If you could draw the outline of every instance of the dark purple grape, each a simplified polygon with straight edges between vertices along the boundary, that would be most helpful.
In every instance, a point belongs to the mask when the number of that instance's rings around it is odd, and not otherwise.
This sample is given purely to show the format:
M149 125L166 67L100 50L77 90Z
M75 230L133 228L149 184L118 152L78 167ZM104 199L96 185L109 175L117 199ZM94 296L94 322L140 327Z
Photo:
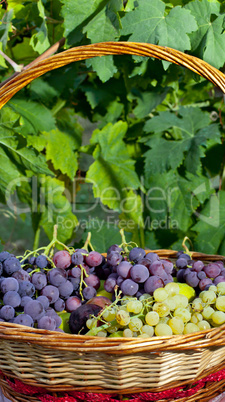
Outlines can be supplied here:
M40 272L34 272L31 279L32 284L34 285L37 290L41 290L43 288L47 285L47 279L45 274Z
M191 273L189 272L194 272L189 268L185 268L184 270L184 274L183 274L185 281L186 279L187 274Z
M74 292L75 291L79 289L80 283L80 278L76 278L70 277L68 280L72 283L73 287Z
M72 294L74 289L73 288L73 284L68 280L62 284L58 287L59 295L60 297L67 298Z
M65 303L65 307L66 311L70 312L74 311L79 307L81 306L81 300L76 296L72 296L68 298Z
M179 258L176 262L177 269L178 268L186 268L188 264L188 262L186 258Z
M17 280L15 278L9 277L4 279L1 282L1 290L4 294L9 291L13 291L18 292L19 288L19 284Z
M34 322L31 316L27 314L20 314L14 318L13 322L16 324L24 325L27 326L32 327L34 326Z
M49 307L46 311L45 314L45 315L54 319L56 323L56 327L59 327L60 326L62 322L62 318L58 315L54 309Z
M215 278L220 275L221 269L217 264L211 263L204 267L204 270L206 274L209 278Z
M21 305L20 303L21 307L24 307L26 303L31 302L29 301L34 300L29 296L23 296L21 299Z
M42 269L47 267L48 263L48 261L45 255L38 255L40 256L36 257L36 263L37 267L42 268Z
M65 269L69 267L71 264L71 257L69 253L65 250L61 250L61 251L56 252L53 257L53 261L56 267L59 268Z
M143 265L139 264L135 264L130 270L130 274L133 281L139 283L143 283L148 279L149 275L149 271L147 267Z
M121 285L124 280L125 279L121 276L118 276L116 280L117 285L120 287Z
M1 261L0 263L0 275L2 275L3 271L3 265Z
M2 318L6 321L12 320L14 318L15 314L15 309L10 305L5 305L1 308L0 313L1 318Z
M12 274L12 277L16 279L18 282L26 280L24 281L31 281L31 278L28 272L22 269L18 271L17 271Z
M55 311L60 312L64 310L65 308L65 301L63 299L59 298L54 304L54 307Z
M158 288L160 288L164 286L164 282L163 281L159 276L155 275L154 276L150 276L145 283L144 286L145 293L150 293L148 294L153 295L153 292Z
M161 278L162 279L167 279L167 274L164 269L163 263L160 261L154 261L151 265L149 269L151 275L155 276L155 275Z
M49 299L45 296L38 296L36 300L41 302L45 310L49 307Z
M3 263L4 272L8 275L10 276L15 272L20 270L21 268L21 264L19 260L15 257L8 257Z
M172 275L171 274L167 274L167 278L164 278L163 280L165 286L167 283L170 283L174 281Z
M202 261L198 260L199 261L195 261L192 266L194 270L194 271L198 272L202 271L202 270L204 267L204 263Z
M117 274L124 278L125 279L129 278L130 276L130 271L132 267L132 264L130 262L126 261L122 261L117 267Z
M138 264L144 265L145 266L149 269L150 266L152 262L153 261L149 261L151 260L147 258L147 255L146 258L140 259L138 262Z
M185 269L179 269L176 274L177 281L180 283L184 283L186 282L184 277Z
M107 279L107 278L111 272L112 267L111 267L106 263L101 266L95 267L95 272L98 277L100 278L98 279L105 279L103 280Z
M1 253L0 251L0 262L4 262L6 259L11 257L11 254L10 253L6 251L2 251Z
M112 252L117 251L115 252L121 253L123 251L122 248L121 248L117 245L113 245L109 247L107 251L107 255L111 253Z
M40 329L44 329L48 330L53 331L56 329L56 322L54 318L45 315L39 319L38 322L38 328Z
M141 259L145 257L146 255L146 254L145 250L139 247L135 247L130 251L129 255L129 259L130 261L134 261L136 263Z
M111 266L115 266L119 265L119 264L122 260L123 259L122 255L115 251L111 251L107 256L107 263Z
M58 287L59 286L67 281L68 274L67 273L65 270L66 269L58 268L52 268L48 273L48 279L51 285Z
M205 278L201 280L200 279L199 286L200 290L203 290L201 291L205 290L205 287L210 284L211 285L213 284L212 280L209 278Z
M44 317L45 311L45 310L42 303L36 300L32 300L31 302L25 304L24 309L24 313L30 315L34 321L38 321L43 315Z
M122 282L121 287L122 292L124 295L133 296L137 293L139 289L139 285L137 283L130 279L126 279Z
M203 279L207 278L206 277L206 273L204 271L200 271L196 273L198 274L197 275L200 280Z
M147 252L146 258L152 263L155 261L159 261L160 259L160 258L157 254L153 252L149 252L148 254Z
M90 274L89 276L84 279L85 283L89 286L93 287L97 290L98 290L100 286L100 282L99 278L95 275L94 274Z
M77 265L82 264L84 261L84 255L81 255L83 254L79 251L77 251L71 255L71 258L72 264Z
M99 253L95 251L91 251L88 255L89 256L85 256L85 260L86 262L90 267L94 267L100 265L102 262L102 255Z
M188 254L184 253L181 253L179 257L179 259L182 258L186 259L188 263L190 262L191 258Z
M225 277L220 275L218 276L214 279L213 284L216 285L221 282L225 282Z
M185 278L186 279L186 283L190 286L194 288L198 286L199 282L199 279L197 275L197 272L193 271L189 273L188 273Z
M59 297L59 292L58 288L52 285L46 285L41 291L41 295L46 296L48 299L50 303L50 304L56 302L56 301Z
M116 278L110 277L108 277L105 282L104 285L104 289L109 293L113 293L114 289L117 284Z
M79 267L75 267L71 269L70 272L70 276L74 278L80 278L81 276L81 269Z
M19 282L19 290L18 292L21 297L26 296L28 296L33 297L35 293L35 287L31 282L27 281L23 281Z
M114 278L117 279L118 275L117 272L115 272L111 273L108 277L110 278Z
M29 259L29 264L34 265L35 265L36 261L36 258L33 256L32 255Z
M85 300L89 300L96 296L96 292L97 293L95 288L91 286L88 286L84 288L82 294L83 292L83 298L84 296Z

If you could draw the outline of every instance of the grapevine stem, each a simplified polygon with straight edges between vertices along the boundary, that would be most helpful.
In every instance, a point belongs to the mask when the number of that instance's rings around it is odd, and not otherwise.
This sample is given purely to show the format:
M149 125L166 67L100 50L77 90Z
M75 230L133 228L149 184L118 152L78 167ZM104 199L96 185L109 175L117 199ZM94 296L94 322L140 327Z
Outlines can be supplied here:
M122 240L122 244L126 253L129 253L129 249L128 249L126 240L124 232L124 229L122 229L121 228L120 233Z
M88 247L90 244L91 236L91 232L88 232L87 238L84 244L83 248L86 250L87 249L88 251Z
M185 243L187 242L185 241L189 241L189 242L192 248L192 244L190 239L186 236L185 237L182 243L182 247L184 248L186 253L191 256L192 253L191 253L189 249Z

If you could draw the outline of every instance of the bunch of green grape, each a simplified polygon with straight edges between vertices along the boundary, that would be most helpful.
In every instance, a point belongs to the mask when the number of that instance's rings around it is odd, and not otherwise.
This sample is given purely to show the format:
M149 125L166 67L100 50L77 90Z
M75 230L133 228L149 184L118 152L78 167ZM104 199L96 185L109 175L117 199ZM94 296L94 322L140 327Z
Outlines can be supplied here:
M225 324L225 283L221 282L216 286L212 285L207 291L203 291L190 303L187 297L179 293L179 285L174 282L168 284L163 288L159 288L154 291L153 296L144 293L139 299L132 297L126 296L122 298L117 297L114 303L104 309L98 317L90 317L86 324L89 329L87 335L95 335L103 337L132 337L147 338L155 336L166 336L188 334L205 330Z

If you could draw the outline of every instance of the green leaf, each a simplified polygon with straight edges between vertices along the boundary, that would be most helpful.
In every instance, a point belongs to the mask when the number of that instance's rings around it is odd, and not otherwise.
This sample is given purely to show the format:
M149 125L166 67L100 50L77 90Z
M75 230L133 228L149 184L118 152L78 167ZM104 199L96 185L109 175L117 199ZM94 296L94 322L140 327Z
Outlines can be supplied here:
M48 34L47 25L45 21L45 10L41 0L38 0L37 7L38 7L39 15L42 19L43 21L40 27L41 28L36 28L38 32L37 33L32 35L30 42L30 43L34 50L40 54L47 50L50 46L50 44L48 38Z
M0 13L1 18L0 31L0 42L2 43L3 51L5 51L7 43L9 31L10 33L12 29L11 25L11 21L13 17L13 9L9 11L5 11L3 8Z
M11 100L8 104L13 110L22 116L24 120L21 126L21 133L24 134L32 134L30 133L36 134L40 131L49 131L55 128L55 120L52 115L50 111L45 107L37 102L27 101L20 99Z
M34 50L30 44L30 38L24 37L22 42L21 43L17 43L13 48L13 59L18 63L23 64L27 64L32 61L37 57L38 57L38 53L34 51ZM32 83L32 84L36 82L38 80L34 80Z
M123 28L121 32L122 35L132 34L129 38L130 41L144 42L167 46L183 51L191 48L188 34L197 29L197 25L194 18L191 14L190 11L179 6L174 7L168 14L165 14L165 3L160 0L142 0L138 2L138 6L134 11L126 13L122 20L122 24Z
M58 238L61 242L66 243L72 236L74 230L78 222L76 216L72 212L70 203L64 194L65 190L65 187L62 181L48 177L43 178L43 186L45 194L46 204L45 210L41 217L40 223L43 227L45 232L51 240L54 226L56 223L58 226L58 230L57 232Z
M46 81L40 78L38 78L31 82L30 87L31 93L31 97L33 100L42 101L48 103L54 98L59 96L59 92Z
M162 173L170 169L175 169L181 165L185 158L185 165L188 171L194 174L199 173L201 168L200 160L205 154L205 148L208 139L212 139L220 143L220 134L218 124L209 124L210 120L209 115L197 108L180 108L179 113L180 117L167 111L163 112L160 112L158 116L154 117L148 121L145 126L145 131L150 131L157 132L170 130L172 137L175 129L179 130L180 135L180 139L176 140L162 138L160 134L158 134L143 139L151 149L144 154L145 158L145 172L147 178L150 174Z
M162 103L166 96L169 88L165 88L162 92L162 88L160 91L158 88L154 91L150 92L143 92L138 94L140 95L136 96L132 95L130 96L129 94L129 99L137 99L137 105L133 110L133 112L137 118L143 118L150 114L152 110L154 110L158 105Z
M198 215L198 221L196 225L191 229L199 234L197 234L195 246L196 250L200 250L208 254L211 254L218 250L221 244L224 240L225 224L225 191L219 191L217 196L214 194L207 203L205 207Z

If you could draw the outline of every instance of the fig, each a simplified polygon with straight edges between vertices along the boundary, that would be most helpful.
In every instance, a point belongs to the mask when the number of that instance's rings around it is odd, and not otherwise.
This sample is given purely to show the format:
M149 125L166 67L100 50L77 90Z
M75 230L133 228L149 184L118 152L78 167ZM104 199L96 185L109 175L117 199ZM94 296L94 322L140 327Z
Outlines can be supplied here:
M87 331L86 322L90 317L91 315L98 316L98 315L102 309L102 307L96 304L89 304L85 303L87 304L82 305L72 312L69 319L69 326L71 333L76 334L85 334Z

